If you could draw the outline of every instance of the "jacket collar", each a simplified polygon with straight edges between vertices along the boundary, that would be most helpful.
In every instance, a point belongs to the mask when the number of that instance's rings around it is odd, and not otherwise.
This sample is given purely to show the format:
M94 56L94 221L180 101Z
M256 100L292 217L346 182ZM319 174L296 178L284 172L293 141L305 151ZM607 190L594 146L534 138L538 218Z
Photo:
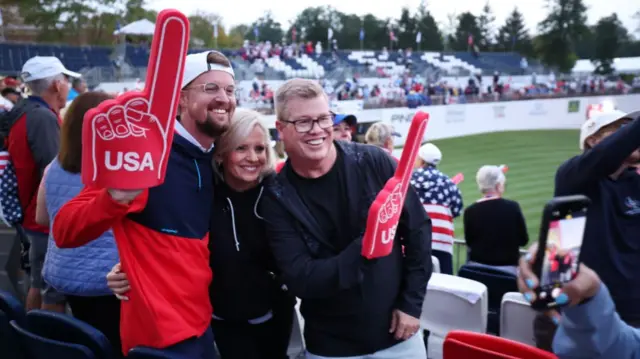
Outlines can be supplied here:
M302 224L306 231L317 240L335 252L339 251L331 242L320 225L299 196L296 189L287 177L287 169L291 161L287 161L280 173L267 179L268 189L293 217ZM358 172L350 169L357 168L361 165L364 154L355 144L342 141L333 141L336 148L343 156L343 170L345 181L345 187L349 209L345 215L350 215L352 228L357 228L358 224L360 208L359 209L361 191L357 189L365 187L359 185Z

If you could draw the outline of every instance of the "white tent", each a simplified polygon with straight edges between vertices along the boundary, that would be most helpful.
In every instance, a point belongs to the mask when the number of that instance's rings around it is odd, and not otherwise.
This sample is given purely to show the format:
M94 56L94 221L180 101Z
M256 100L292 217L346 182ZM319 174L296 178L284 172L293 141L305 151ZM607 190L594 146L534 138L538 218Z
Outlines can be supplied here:
M155 24L147 19L142 19L131 23L125 26L118 30L114 31L114 35L118 35L122 34L129 35L153 35L155 30Z

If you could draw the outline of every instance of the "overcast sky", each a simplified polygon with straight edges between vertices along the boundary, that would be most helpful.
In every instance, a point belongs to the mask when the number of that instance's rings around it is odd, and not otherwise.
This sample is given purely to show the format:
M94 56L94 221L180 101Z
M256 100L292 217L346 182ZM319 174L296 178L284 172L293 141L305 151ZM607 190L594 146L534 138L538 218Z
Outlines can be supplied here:
M276 20L282 23L283 27L287 28L296 15L306 8L318 6L329 5L342 12L363 15L369 12L380 18L393 17L398 19L402 7L406 6L415 11L421 0L265 0L221 0L216 1L196 0L147 0L151 7L156 10L161 10L167 8L176 8L189 16L199 10L216 13L222 16L225 28L236 25L251 23L267 10L271 10ZM640 9L640 3L636 0L585 0L588 10L588 24L595 24L599 18L617 12L620 19L627 28L637 29L640 21L632 18L633 13ZM546 15L545 0L527 0L523 1L505 0L488 0L496 17L496 25L500 25L517 4L519 9L524 15L529 30L535 32L538 24ZM427 6L438 22L442 24L447 23L447 14L469 11L478 15L485 4L485 0L447 0L431 1L427 0Z

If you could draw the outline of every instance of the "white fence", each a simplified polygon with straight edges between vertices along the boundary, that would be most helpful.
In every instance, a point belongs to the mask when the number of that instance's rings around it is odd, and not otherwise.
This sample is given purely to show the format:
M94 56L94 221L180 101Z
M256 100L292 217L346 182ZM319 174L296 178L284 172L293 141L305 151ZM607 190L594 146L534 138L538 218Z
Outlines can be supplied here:
M411 120L416 111L420 110L430 113L430 119L425 136L425 140L432 140L457 137L485 133L507 131L557 129L579 129L586 119L586 110L588 105L599 103L603 101L612 101L621 111L630 112L640 109L640 94L631 95L579 97L556 99L532 100L455 105L428 106L415 109L399 108L363 110L355 113L359 123L382 121L392 124L403 137L397 140L395 145L400 146L404 144ZM275 116L266 116L267 125L273 129L275 121Z

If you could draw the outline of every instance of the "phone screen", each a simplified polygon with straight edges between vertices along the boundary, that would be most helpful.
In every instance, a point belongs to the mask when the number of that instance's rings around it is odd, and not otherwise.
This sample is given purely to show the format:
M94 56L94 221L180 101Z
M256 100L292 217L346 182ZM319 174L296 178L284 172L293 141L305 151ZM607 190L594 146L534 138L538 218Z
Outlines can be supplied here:
M579 254L583 239L586 222L586 208L580 211L560 216L558 212L554 213L559 216L550 222L546 240L546 247L544 254L540 279L540 289L539 298L547 302L552 301L559 295L562 284L571 280L577 275Z

